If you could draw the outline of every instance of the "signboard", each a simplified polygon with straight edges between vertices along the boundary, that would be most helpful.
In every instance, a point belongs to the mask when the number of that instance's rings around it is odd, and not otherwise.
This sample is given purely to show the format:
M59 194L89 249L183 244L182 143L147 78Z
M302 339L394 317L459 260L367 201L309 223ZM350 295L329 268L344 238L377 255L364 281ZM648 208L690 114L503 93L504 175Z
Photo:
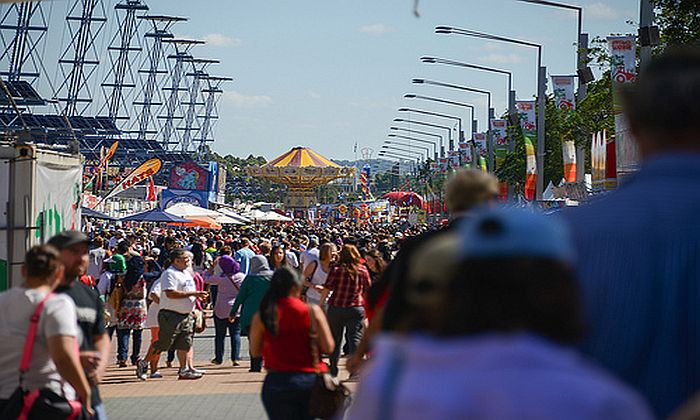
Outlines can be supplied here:
M566 109L570 110L575 109L574 77L575 76L551 76L555 102L558 109Z
M474 133L473 138L476 149L477 155L484 157L488 156L487 138L485 133Z
M101 200L101 202L106 200L128 189L153 176L162 168L162 161L158 158L153 158L146 161L132 171Z
M177 203L187 203L195 205L199 207L207 208L208 204L208 194L206 191L186 190L181 190L165 189L161 195L161 208L164 209L168 208Z
M194 162L190 161L181 163L173 167L170 173L169 187L173 189L184 190L191 190L208 191L209 171L203 168Z
M611 78L614 87L634 82L637 74L636 65L636 46L635 37L631 36L607 37L611 61ZM622 177L638 170L639 158L639 153L626 120L619 105L619 96L614 89L615 115L615 130L616 162L618 177Z
M507 121L503 119L493 119L491 122L491 133L494 150L494 159L495 167L499 168L502 164L506 156L508 147L507 130Z

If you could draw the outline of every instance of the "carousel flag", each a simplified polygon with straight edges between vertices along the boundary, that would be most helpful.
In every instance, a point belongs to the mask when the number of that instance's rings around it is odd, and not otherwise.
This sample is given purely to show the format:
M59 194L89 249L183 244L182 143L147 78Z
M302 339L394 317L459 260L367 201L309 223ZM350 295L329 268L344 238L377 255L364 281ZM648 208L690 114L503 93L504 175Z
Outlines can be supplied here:
M535 192L537 172L536 167L536 162L535 149L533 144L529 137L525 137L526 159L526 172L525 191L525 195L526 199L531 200L535 199Z
M119 184L112 188L108 194L104 196L96 206L98 206L102 202L136 185L146 179L158 173L162 166L162 161L158 158L153 158L146 161L129 173Z
M574 76L551 76L553 88L555 102L558 109L568 109L572 110L575 109L574 80Z

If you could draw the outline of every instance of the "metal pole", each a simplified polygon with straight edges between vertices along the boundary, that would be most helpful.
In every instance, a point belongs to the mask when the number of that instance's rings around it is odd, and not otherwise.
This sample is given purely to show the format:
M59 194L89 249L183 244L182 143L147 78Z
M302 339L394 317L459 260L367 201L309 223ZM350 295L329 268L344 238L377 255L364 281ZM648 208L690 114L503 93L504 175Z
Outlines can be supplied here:
M653 7L650 0L640 0L640 28L648 28L652 25L654 17L654 12ZM640 49L640 68L644 68L651 58L651 53L652 45L642 46Z
M543 191L544 175L545 136L545 109L546 105L545 101L546 85L546 67L541 66L541 48L538 48L538 84L537 107L537 163L536 200L541 200Z
M579 13L579 40L578 63L578 69L583 69L587 66L588 58L588 40L589 42L588 34L581 33L581 13ZM576 178L576 182L583 182L585 178L585 148L583 144L579 144L576 148L576 161L577 165ZM581 102L587 97L587 85L583 81L581 77L578 78L578 101Z

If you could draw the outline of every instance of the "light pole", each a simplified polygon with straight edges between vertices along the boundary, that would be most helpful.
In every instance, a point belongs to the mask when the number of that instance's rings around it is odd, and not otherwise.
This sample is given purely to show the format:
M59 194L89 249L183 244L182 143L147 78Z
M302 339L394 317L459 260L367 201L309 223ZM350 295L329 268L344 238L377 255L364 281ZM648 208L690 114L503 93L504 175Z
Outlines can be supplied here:
M435 102L449 105L469 108L471 113L471 119L472 123L470 137L478 130L477 120L475 118L475 109L474 105L462 102L453 101L440 98L432 97L409 93L411 94L405 94L403 98L412 99L417 99L431 101ZM460 133L460 141L464 141L463 134L464 133Z
M546 84L546 67L542 67L542 45L532 42L474 31L465 29L448 26L437 26L435 32L439 34L454 34L476 38L504 42L520 45L537 49L537 154L537 170L536 199L541 200L542 196L544 179L543 162L545 149L544 145L545 133L545 106Z
M462 62L434 57L427 56L425 57L421 57L421 61L425 63L436 64L442 64L479 70L506 75L508 82L507 91L508 113L510 119L512 120L516 112L515 105L516 97L516 93L513 89L512 84L512 72L505 70ZM514 142L509 140L509 150L512 152L514 148Z
M398 111L401 112L411 112L426 115L449 119L457 121L458 127L458 132L461 137L462 129L462 122L461 118L452 115L427 111L419 109L411 108L399 108ZM449 150L454 150L454 143L452 138L450 138L449 145L448 144Z
M408 161L412 165L412 169L415 173L415 166L418 161L414 156L406 155L397 152L385 151L381 151L377 154L381 157L384 156L393 158L399 160L400 165L403 161Z
M488 161L489 169L493 172L494 156L493 149L491 143L491 138L490 121L494 115L494 111L492 107L492 96L490 91L458 85L423 79L413 79L412 82L416 84L425 84L448 88L461 90L481 94L487 95L487 139Z
M452 132L452 127L420 121L410 119L396 118L392 121L397 122L404 122L410 124L414 124L429 127L443 129L447 130L448 136L449 141L453 141L451 136ZM445 151L443 142L441 140L440 147L440 158L444 158L444 153Z
M414 157L417 157L422 160L424 156L423 155L424 152L419 150L415 150L411 148L405 149L407 148L396 147L395 145L391 145L388 141L382 145L382 149L386 149L391 152L398 152L405 153L410 155L414 155ZM427 155L429 157L429 151Z
M437 143L433 141L426 140L414 137L390 133L388 136L389 137L396 139L404 139L416 142L433 145L433 148L435 161L437 161L438 156L437 147Z
M430 158L430 148L426 146L418 144L413 143L411 140L407 141L403 141L394 139L395 140L386 140L385 143L386 144L394 146L405 146L411 148L419 149L425 152L426 160Z

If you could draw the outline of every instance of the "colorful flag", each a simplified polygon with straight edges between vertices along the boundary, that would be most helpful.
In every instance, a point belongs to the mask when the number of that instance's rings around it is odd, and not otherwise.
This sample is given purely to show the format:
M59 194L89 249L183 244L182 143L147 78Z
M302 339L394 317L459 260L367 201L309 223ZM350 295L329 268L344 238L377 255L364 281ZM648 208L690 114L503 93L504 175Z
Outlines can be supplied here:
M526 162L526 170L525 193L525 198L532 201L535 197L536 182L537 174L536 161L535 148L529 136L525 136Z
M555 103L558 109L575 109L574 78L574 76L551 76L553 88Z
M536 132L536 121L535 100L528 100L524 101L516 101L516 109L520 117L521 126L524 131L529 132Z
M563 161L564 171L564 178L566 182L575 182L576 180L577 165L576 160L576 149L574 141L563 141L562 144Z
M625 84L633 82L636 78L636 44L634 36L617 36L607 38L609 50L611 58L611 77L613 82L619 84Z
M479 155L478 160L478 165L481 170L485 172L489 171L488 170L486 157Z
M150 177L149 180L149 187L148 187L145 200L148 201L157 201L157 196L153 177Z
M466 142L461 142L458 144L461 161L463 165L468 165L472 163L473 162L472 151L471 147L469 143L465 141Z
M363 195L365 200L368 200L372 198L372 196L370 188L370 184L371 168L369 164L365 164L362 169L360 173L360 184Z
M103 197L97 205L106 200L134 186L157 173L162 168L162 161L158 158L153 158L146 161L129 173L119 184L112 188L108 194Z

